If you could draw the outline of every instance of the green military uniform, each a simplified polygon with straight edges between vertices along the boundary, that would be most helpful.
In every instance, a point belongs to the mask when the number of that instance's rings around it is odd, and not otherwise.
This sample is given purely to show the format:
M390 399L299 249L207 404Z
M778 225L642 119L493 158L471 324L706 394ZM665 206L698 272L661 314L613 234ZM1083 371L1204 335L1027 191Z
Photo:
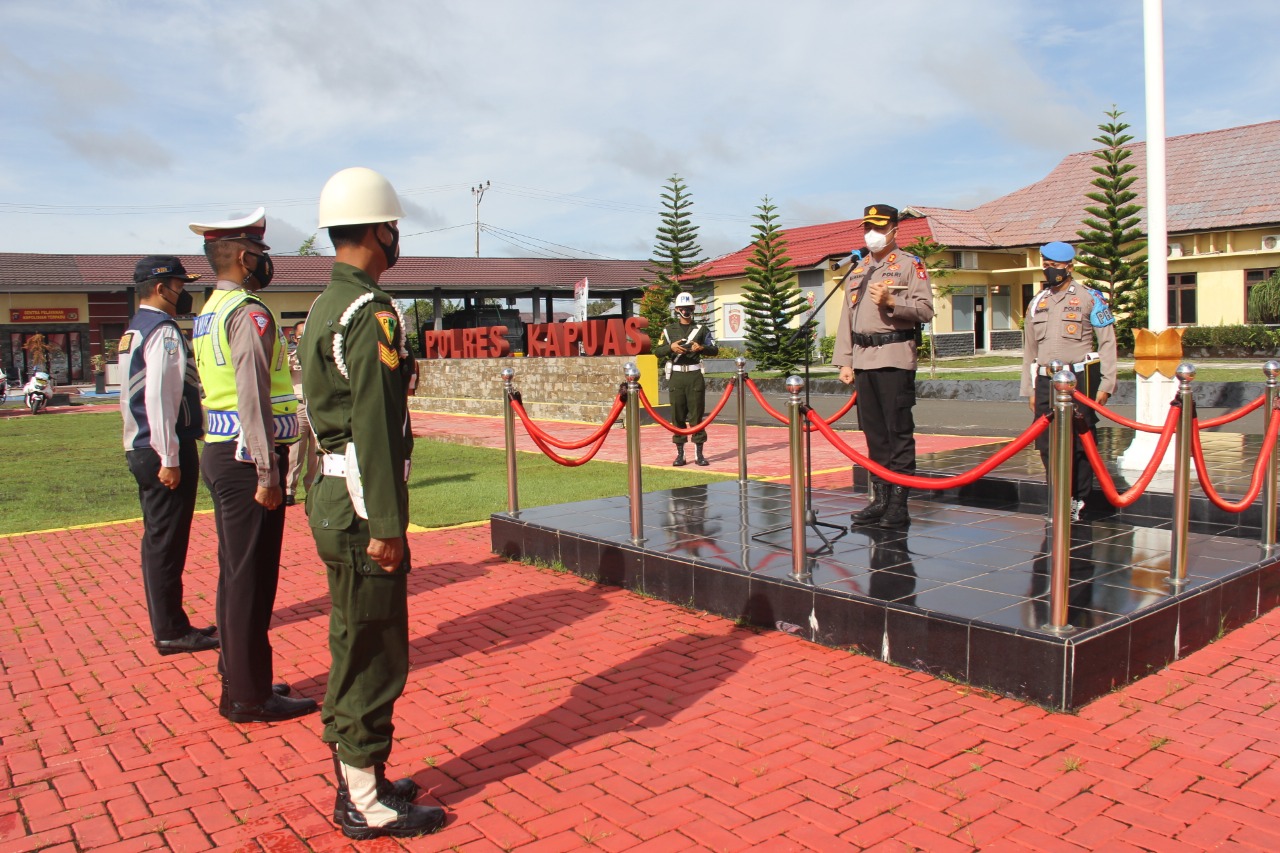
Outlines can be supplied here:
M701 422L705 411L705 381L701 361L704 356L713 357L718 354L718 348L708 326L696 322L684 324L677 321L666 327L653 353L660 358L669 358L671 370L668 380L669 399L672 407L672 421L677 427L686 428ZM671 343L682 341L692 333L696 334L695 342L703 348L698 352L673 353ZM707 442L706 430L693 433L692 440L697 446ZM689 437L674 432L671 440L678 446L685 444Z
M408 522L407 473L413 445L406 400L417 370L405 347L403 321L390 297L362 269L335 262L330 284L313 305L299 349L310 420L324 457L321 474L307 495L306 509L319 555L326 564L331 598L330 637L332 663L322 715L325 741L336 745L341 762L361 769L386 762L391 746L393 705L404 689L408 672L407 574L410 562L407 544L401 566L388 573L365 552L371 538L392 539L405 535ZM348 475L339 475L350 459L349 444L353 444L364 501L354 500L348 491Z

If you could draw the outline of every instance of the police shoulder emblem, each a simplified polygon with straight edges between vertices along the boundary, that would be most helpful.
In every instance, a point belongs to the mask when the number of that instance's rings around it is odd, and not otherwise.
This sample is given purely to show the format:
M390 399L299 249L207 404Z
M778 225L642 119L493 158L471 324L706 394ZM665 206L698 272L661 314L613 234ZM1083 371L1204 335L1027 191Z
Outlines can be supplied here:
M263 336L270 323L270 318L266 313L250 310L249 315L259 336Z
M134 335L132 331L128 331L121 336L118 343L117 351L122 354L130 352L132 346Z

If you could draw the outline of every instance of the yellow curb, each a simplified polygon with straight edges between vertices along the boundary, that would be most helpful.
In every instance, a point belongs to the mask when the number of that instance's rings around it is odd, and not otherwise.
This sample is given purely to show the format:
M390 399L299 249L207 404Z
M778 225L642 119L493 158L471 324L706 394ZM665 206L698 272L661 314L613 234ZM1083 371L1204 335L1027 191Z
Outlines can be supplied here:
M489 518L481 521L466 522L457 524L438 527L425 527L410 523L407 528L406 532L413 533L424 533L463 529L477 527L489 524Z
M62 532L80 530L94 529L122 524L139 523L144 521L142 517L122 519L57 528L0 534L0 539ZM195 515L211 514L213 509L196 511Z

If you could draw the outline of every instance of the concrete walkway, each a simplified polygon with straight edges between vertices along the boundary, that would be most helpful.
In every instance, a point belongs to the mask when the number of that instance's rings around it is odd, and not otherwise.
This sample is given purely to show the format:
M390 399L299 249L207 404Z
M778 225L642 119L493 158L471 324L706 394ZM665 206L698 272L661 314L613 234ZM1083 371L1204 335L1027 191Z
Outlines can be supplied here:
M398 710L393 772L412 775L452 816L442 832L422 840L359 844L364 850L860 850L903 851L1280 850L1280 615L1273 613L1071 717L776 633L759 631L547 569L512 564L490 554L488 525L410 534L415 569L410 578L412 673ZM230 725L217 714L216 655L159 657L149 641L137 567L138 523L120 523L91 529L5 537L0 547L0 850L355 850L332 826L333 783L317 716L271 725ZM303 695L322 698L328 667L326 584L300 507L289 511L273 639L276 673ZM212 619L217 549L211 515L196 516L186 594L197 624ZM456 420L423 415L414 420L420 434L459 432ZM786 442L762 440L752 453L769 470Z

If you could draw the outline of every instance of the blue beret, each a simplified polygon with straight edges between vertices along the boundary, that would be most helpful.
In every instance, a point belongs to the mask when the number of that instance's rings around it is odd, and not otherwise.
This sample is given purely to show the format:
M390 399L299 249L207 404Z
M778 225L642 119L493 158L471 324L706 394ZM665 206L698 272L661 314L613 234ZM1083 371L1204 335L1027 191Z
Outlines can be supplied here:
M1042 259L1055 262L1069 262L1074 260L1075 254L1075 249L1069 244L1064 242L1057 241L1042 245L1041 250Z

